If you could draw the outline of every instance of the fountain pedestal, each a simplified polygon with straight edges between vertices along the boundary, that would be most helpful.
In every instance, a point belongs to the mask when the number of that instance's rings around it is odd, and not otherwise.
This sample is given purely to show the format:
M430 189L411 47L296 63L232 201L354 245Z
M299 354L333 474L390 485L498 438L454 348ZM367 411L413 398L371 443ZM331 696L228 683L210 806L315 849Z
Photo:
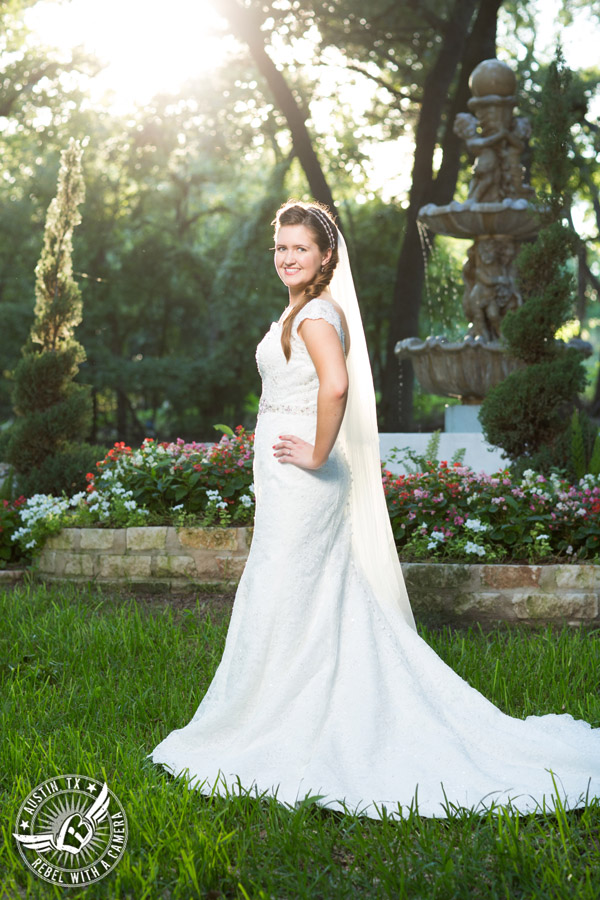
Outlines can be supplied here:
M501 343L501 322L508 311L521 305L515 261L521 241L535 238L539 229L538 216L529 201L533 191L525 182L520 158L531 129L527 119L514 116L516 80L511 68L496 59L481 62L471 74L470 84L473 95L468 104L471 113L458 113L453 130L464 139L475 161L467 199L462 203L454 201L444 206L426 205L419 212L418 221L434 233L473 240L463 267L463 306L470 328L463 341L451 341L444 337L409 338L397 343L395 351L399 359L410 359L420 385L425 392L461 399L467 405L480 403L490 390L523 363L506 356ZM448 423L456 432L458 420L469 413L449 413ZM468 432L474 431L477 420L470 414Z
M453 406L446 405L444 413L444 431L448 433L470 434L475 433L481 434L482 430L478 417L481 404L462 404Z

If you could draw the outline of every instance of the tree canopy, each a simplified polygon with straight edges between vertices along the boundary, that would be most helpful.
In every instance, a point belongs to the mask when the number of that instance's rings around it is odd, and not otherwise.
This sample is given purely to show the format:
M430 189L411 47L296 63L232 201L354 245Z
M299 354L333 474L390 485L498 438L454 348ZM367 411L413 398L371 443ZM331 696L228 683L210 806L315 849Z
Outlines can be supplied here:
M82 142L86 197L73 247L73 269L83 297L83 319L76 336L87 352L77 380L90 386L93 402L92 442L139 441L144 437L212 439L214 422L253 426L260 383L254 360L255 346L287 301L271 267L271 222L277 206L290 196L321 199L336 209L349 244L380 400L380 425L385 430L418 428L423 404L413 405L414 387L409 370L399 370L393 351L396 340L461 322L458 251L443 243L422 248L416 225L417 209L426 202L445 203L464 188L469 163L452 129L453 116L467 107L468 77L477 62L498 52L518 71L523 112L537 112L544 65L537 57L530 4L482 0L413 2L320 0L211 0L238 46L223 65L191 80L175 94L163 94L126 114L115 114L103 103L86 100L86 86L101 67L80 49L68 55L42 47L27 34L24 11L34 4L13 0L0 10L0 140L2 144L0 199L0 355L5 376L0 393L1 420L12 418L10 374L34 319L35 267L42 245L45 212L54 193L60 155L72 137ZM572 86L574 203L580 240L577 253L580 328L587 334L598 315L598 261L594 240L600 230L598 128L588 110L600 78L597 70L576 73ZM410 188L405 196L373 190L373 146L393 141L412 148ZM500 46L498 22L512 43ZM578 16L577 4L567 3L567 14Z

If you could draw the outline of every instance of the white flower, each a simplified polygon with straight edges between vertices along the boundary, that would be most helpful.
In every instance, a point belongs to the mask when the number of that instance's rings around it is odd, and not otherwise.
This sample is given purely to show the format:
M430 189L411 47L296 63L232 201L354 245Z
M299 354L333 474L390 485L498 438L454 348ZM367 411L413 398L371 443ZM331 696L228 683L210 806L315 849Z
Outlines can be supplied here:
M218 509L222 509L223 510L227 509L228 505L226 502L222 501L216 504Z
M172 511L178 511L184 508L184 504L182 503L172 506Z
M240 497L240 502L243 506L247 508L251 506L252 505L252 501L251 497L247 495L244 495Z
M430 540L427 545L427 549L434 549L438 547L439 545L436 541Z
M445 536L442 532L438 531L434 531L431 535L431 539L438 542L442 542L445 540Z
M215 490L208 490L206 491L206 495L212 503L213 502L214 502L222 500L219 491Z
M127 510L132 511L136 509L137 508L137 504L135 500L131 499L124 501L124 506Z
M568 555L572 555L573 553L573 547L570 545L569 545L566 550L566 552Z
M255 492L254 483L249 486L249 490L254 496Z
M549 538L549 535L545 534L541 534L535 537L536 540L545 540Z
M477 533L484 532L488 530L488 525L484 524L478 519L474 519L468 518L464 523L464 527Z
M474 553L480 556L485 555L486 549L472 542L468 541L465 546L465 552L470 553Z

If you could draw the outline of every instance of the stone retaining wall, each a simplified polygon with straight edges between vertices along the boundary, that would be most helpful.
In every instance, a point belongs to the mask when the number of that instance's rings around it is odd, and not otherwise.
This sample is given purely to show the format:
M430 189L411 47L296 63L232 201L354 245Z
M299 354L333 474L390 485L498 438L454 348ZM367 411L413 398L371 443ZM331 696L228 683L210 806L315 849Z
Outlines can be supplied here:
M404 563L402 567L410 599L415 615L420 621L432 624L448 623L489 622L500 620L537 624L545 622L565 622L569 624L600 624L600 566L568 564L560 565L489 565Z
M252 537L252 528L180 528L160 526L120 529L65 529L48 540L38 560L37 573L44 580L63 580L118 585L143 591L166 590L176 592L189 591L208 584L236 584L243 570ZM543 622L600 623L600 566L571 564L542 566L512 565L402 563L402 567L415 617L429 624L506 621L516 621L534 624Z
M251 540L252 528L177 528L169 526L148 526L119 529L101 528L67 528L48 539L37 561L37 574L46 581L61 580L135 586L141 590L173 590L190 589L200 585L220 583L237 583L243 570Z

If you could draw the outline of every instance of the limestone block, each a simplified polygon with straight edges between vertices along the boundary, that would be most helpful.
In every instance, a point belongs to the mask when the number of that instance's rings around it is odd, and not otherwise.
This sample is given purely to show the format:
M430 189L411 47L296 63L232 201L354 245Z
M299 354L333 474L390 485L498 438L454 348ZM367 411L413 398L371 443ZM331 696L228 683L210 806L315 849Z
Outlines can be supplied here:
M220 570L216 558L216 553L198 548L188 548L189 555L193 558L194 562L195 577L205 581L219 580L221 577Z
M77 576L94 577L97 558L91 554L65 554L63 574L66 576Z
M149 577L151 574L151 567L152 559L150 555L134 555L128 556L108 555L99 557L100 564L98 573L101 578L111 579L121 578L125 579L143 577Z
M556 591L556 579L557 571L562 567L558 565L545 565L540 567L540 574L538 583L538 587L543 590L551 592Z
M230 550L234 551L237 547L237 542L236 529L212 527L210 528L178 528L178 535L181 546L187 548L202 548L209 549Z
M581 590L589 589L594 587L596 583L596 571L598 567L590 565L565 564L556 567L556 583L559 588L577 588Z
M38 562L38 571L43 574L51 574L55 572L56 568L56 559L57 555L56 551L48 549L48 545L46 544L39 557Z
M4 570L0 570L0 584L5 584L18 583L22 580L26 570L24 569L8 569Z
M64 528L56 534L49 536L44 546L51 550L68 550L75 549L78 545L81 529L75 528Z
M517 616L524 619L537 619L547 621L562 621L566 619L595 619L598 615L598 599L595 593L578 591L558 591L553 593L539 592L521 592L513 597L513 603Z
M195 577L197 573L195 561L191 556L158 555L153 558L152 574L160 578L178 577Z
M472 581L478 567L465 564L436 564L404 562L401 566L410 596L410 591L415 589L433 592L449 588L455 589L467 587Z
M115 529L87 528L81 530L80 548L83 550L102 551L110 550L113 548Z
M177 554L182 552L182 546L179 539L177 527L172 526L167 526L166 533L165 550L168 555Z
M127 528L127 532L126 541L127 551L164 550L166 542L166 538L167 526L145 526L141 527L131 527Z
M224 580L239 580L242 574L248 557L230 556L218 556L216 560L220 578Z
M482 583L488 587L504 589L507 588L521 588L538 585L542 566L516 565L498 564L492 565L482 566Z
M509 621L517 618L511 594L501 590L492 591L478 590L472 592L460 594L456 596L452 605L455 613L462 619L488 621L504 620Z

